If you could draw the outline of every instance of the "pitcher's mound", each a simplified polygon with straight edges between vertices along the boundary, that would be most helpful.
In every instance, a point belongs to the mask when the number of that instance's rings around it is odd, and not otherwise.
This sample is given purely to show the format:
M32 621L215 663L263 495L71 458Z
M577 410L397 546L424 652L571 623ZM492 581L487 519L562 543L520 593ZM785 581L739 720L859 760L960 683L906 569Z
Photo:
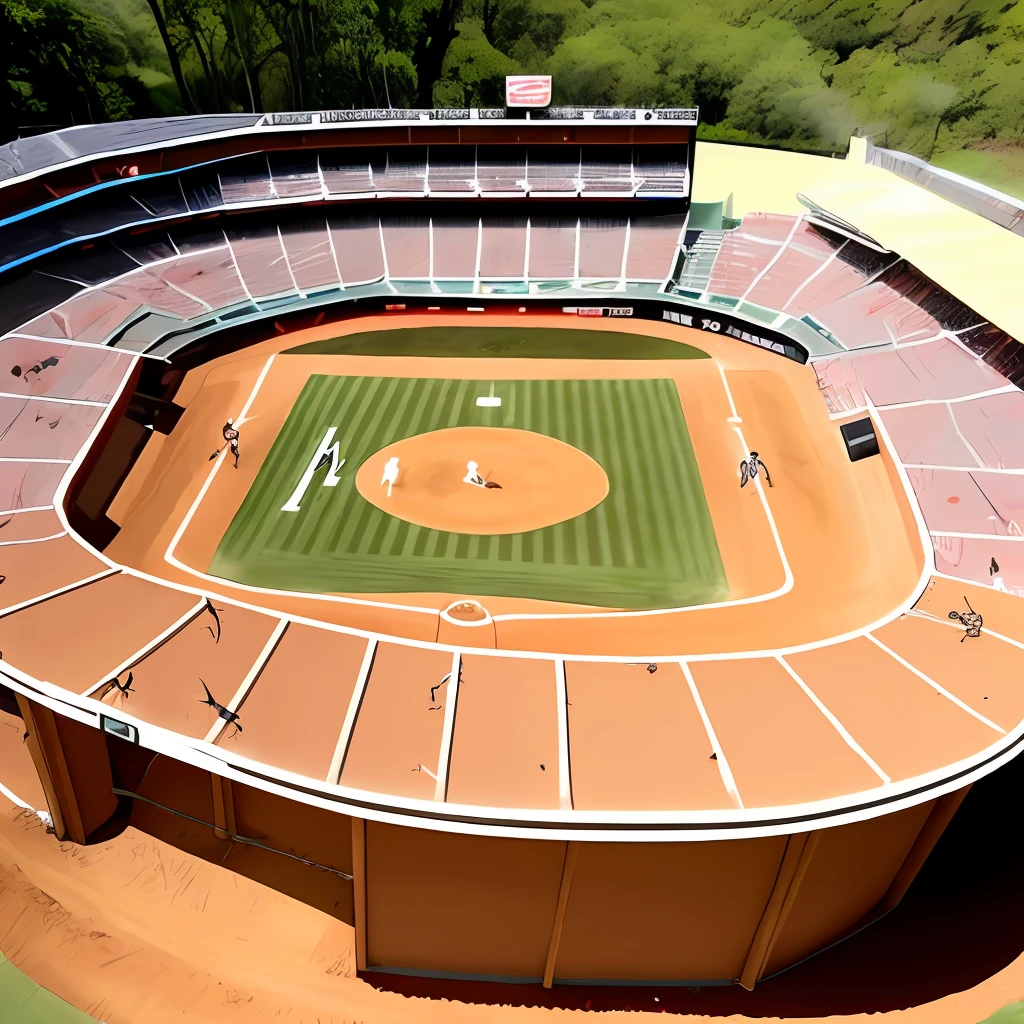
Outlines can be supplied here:
M395 517L429 528L456 533L486 535L525 533L571 519L595 507L607 496L609 485L604 469L586 453L552 437L525 430L485 427L457 427L421 434L389 445L366 460L356 473L355 486L362 497ZM386 461L395 455L399 458L399 478L389 499L386 486L379 485ZM477 461L481 475L501 488L482 488L462 482L469 461Z

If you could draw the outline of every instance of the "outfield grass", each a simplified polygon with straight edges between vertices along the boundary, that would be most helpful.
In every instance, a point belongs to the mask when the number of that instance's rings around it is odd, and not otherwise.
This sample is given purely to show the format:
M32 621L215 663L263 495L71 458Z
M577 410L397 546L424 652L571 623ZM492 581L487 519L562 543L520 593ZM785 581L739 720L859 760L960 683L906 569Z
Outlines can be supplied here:
M707 353L692 346L667 339L609 331L532 327L481 327L430 327L393 329L360 333L311 343L289 350L290 354L399 356L597 359L681 359L709 358Z
M676 388L673 380L495 381L494 391L504 402L497 410L476 408L474 398L490 391L491 381L314 376L308 380L208 568L215 575L256 586L308 592L438 592L513 596L627 608L669 607L720 600L728 586ZM603 466L609 478L610 492L601 505L567 522L522 534L499 536L460 535L420 527L392 517L361 497L353 484L357 468L373 453L401 438L455 425L519 427L552 436L583 450ZM327 428L334 425L346 461L338 487L322 487L323 473L315 479L297 513L280 512Z

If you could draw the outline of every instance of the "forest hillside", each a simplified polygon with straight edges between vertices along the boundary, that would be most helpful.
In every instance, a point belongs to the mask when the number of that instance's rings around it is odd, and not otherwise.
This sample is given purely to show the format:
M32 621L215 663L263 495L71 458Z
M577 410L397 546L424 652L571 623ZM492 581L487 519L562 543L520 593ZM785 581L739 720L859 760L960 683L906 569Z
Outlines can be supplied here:
M176 113L379 106L496 106L502 104L504 75L519 72L551 73L557 103L700 106L702 138L841 152L855 130L883 144L983 177L996 175L1012 191L1024 181L1024 0L132 0L0 0L0 46L4 66L1 141L51 125Z

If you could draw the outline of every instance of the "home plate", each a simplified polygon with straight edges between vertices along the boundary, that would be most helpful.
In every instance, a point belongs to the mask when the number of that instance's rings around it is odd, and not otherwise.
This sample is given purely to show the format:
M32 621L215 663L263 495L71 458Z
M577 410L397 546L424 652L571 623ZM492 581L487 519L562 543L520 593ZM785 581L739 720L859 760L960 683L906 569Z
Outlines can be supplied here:
M501 397L489 396L482 396L477 398L475 403L477 407L500 407L502 403Z

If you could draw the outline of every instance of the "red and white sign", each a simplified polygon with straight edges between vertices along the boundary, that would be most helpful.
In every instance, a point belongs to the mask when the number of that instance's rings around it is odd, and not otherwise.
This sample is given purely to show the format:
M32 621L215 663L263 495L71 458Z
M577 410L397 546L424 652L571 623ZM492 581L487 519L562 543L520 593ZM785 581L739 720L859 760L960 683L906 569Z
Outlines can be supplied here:
M551 101L552 80L550 76L506 76L506 107L547 107Z

